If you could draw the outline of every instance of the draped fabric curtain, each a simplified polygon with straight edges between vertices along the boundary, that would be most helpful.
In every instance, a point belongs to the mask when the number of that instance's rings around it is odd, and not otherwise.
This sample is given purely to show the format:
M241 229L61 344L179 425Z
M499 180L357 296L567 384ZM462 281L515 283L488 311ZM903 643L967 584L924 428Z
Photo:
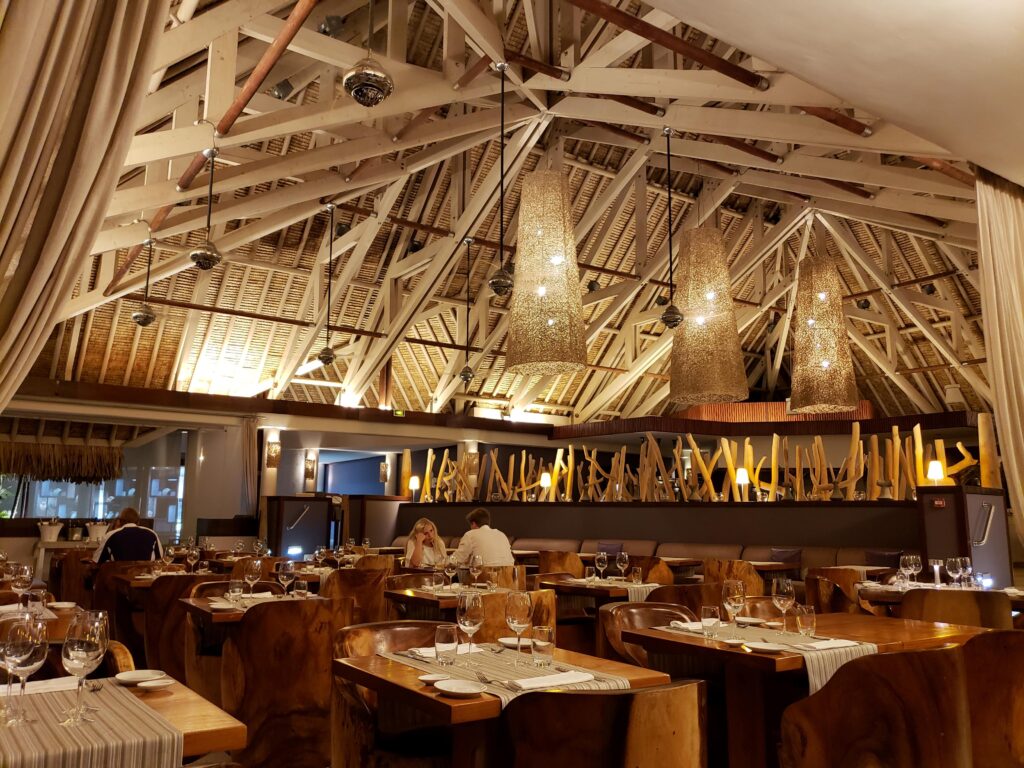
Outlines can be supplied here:
M258 502L257 489L259 468L261 461L258 442L258 421L254 416L244 419L242 426L242 459L243 481L243 504L247 513L251 515L257 514Z
M1017 534L1024 540L1024 188L983 169L977 168L977 196L979 227L979 276L987 362L994 398L993 406L1003 470L1007 481Z
M0 69L5 79L0 94L0 372L0 410L6 407L43 348L84 265L105 214L135 128L135 120L153 68L151 63L168 13L168 0L17 0L8 6L0 24Z

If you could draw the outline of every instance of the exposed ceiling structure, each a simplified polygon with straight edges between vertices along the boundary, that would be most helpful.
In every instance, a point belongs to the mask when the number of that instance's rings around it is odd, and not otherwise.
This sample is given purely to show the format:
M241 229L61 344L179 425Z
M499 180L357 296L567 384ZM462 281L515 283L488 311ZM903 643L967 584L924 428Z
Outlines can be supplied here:
M853 104L796 60L790 72L751 43L749 51L710 36L720 20L702 12L705 3L517 0L484 8L473 0L391 0L377 9L371 46L396 83L393 95L374 109L357 106L341 87L341 75L365 55L368 8L361 0L323 0L317 4L229 132L213 140L210 124L219 120L282 31L293 5L275 0L180 0L172 13L124 172L77 288L33 374L53 379L427 411L478 407L525 409L582 420L667 413L670 334L658 320L667 289L666 188L671 184L676 230L708 222L724 231L752 399L780 399L787 393L797 266L803 256L824 247L836 258L848 296L845 305L860 393L882 416L986 406L989 397L976 271L974 183L960 142L948 131L921 131L881 114L882 100ZM486 281L498 266L498 76L490 62L510 61L506 141L506 247L515 247L520 172L560 163L570 181L588 341L588 369L573 376L523 378L504 371L507 299L491 295ZM213 187L212 236L226 258L211 271L196 270L186 253L205 239L208 174L203 170L181 191L177 180L211 140L219 150ZM144 329L131 322L146 283L148 222L155 222L150 295L158 320ZM336 359L327 367L316 360L329 316ZM332 307L326 305L328 248L334 253ZM459 379L467 344L474 377L467 387ZM669 177L662 128L675 130ZM329 233L325 200L336 201L338 228ZM468 272L462 240L476 238Z

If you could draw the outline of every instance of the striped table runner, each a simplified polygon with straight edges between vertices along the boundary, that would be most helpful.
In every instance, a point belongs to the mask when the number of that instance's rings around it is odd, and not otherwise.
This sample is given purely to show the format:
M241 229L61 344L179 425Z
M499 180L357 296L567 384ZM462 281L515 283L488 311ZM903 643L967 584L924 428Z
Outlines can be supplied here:
M98 709L87 714L94 720L75 727L63 727L59 723L66 718L63 712L75 704L75 690L55 691L24 696L24 705L34 722L22 726L0 728L0 763L6 768L99 768L107 766L121 768L178 768L182 765L183 735L162 717L112 680L108 680L99 692L86 694L88 703Z
M503 682L548 676L559 672L575 671L593 674L593 680L557 687L572 690L626 690L630 688L629 681L623 677L599 673L587 668L556 661L550 667L537 667L528 654L520 654L518 667L514 665L515 651L496 652L493 647L485 646L486 650L472 654L472 668L466 665L466 655L462 655L454 666L441 666L433 660L421 658L407 652L381 653L382 657L434 674L445 674L452 678L482 683L487 692L499 698L503 708L514 698L524 692L512 690L499 683L483 683L478 677L478 672L490 680ZM524 638L524 647L530 641Z
M877 645L870 643L857 643L843 647L814 650L798 647L820 641L798 633L771 629L758 626L736 627L732 625L726 625L719 628L716 640L735 639L759 642L773 643L786 646L788 652L797 653L803 656L809 682L810 693L814 693L824 686L839 667L855 658L878 653ZM669 627L658 627L658 629L695 635L701 635L703 630L680 630Z

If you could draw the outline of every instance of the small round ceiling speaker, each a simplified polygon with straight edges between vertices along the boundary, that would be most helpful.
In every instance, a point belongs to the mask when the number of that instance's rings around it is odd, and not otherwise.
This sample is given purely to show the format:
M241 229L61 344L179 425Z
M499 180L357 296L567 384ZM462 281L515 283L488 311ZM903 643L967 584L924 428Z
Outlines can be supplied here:
M205 243L190 250L189 257L200 270L208 271L220 264L223 258L219 250L212 241L207 240Z
M459 376L460 379L463 383L467 384L473 379L474 375L472 368L467 365L460 371Z
M368 57L357 62L343 77L342 84L345 91L359 104L365 107L373 107L379 105L393 92L394 84L391 77L375 59Z
M488 285L494 294L501 297L509 294L513 287L513 279L510 273L506 269L502 268L495 272L488 281Z
M335 354L332 348L326 345L317 355L317 359L325 366L331 365L335 359Z
M683 321L683 316L675 304L669 304L660 317L662 323L671 329L675 328Z
M153 309L147 304L142 304L131 316L132 321L141 327L146 327L152 324L156 319L156 315Z

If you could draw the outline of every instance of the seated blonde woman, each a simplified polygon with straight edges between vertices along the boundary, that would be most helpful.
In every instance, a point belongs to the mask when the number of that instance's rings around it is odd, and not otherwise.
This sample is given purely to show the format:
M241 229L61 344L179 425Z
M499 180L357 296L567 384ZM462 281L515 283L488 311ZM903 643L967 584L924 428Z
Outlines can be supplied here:
M420 518L414 525L407 540L405 565L412 567L431 567L442 564L447 554L445 545L438 533L435 524L427 518Z

